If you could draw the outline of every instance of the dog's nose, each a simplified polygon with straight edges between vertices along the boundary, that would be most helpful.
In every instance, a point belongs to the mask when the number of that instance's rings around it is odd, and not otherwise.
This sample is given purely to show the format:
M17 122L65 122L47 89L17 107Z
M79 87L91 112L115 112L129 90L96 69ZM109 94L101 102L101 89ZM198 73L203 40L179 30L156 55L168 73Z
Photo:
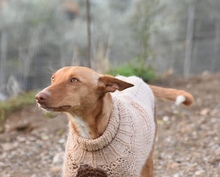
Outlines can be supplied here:
M46 92L42 92L44 91L40 92L35 96L35 97L38 103L42 103L46 101L49 97L49 94Z

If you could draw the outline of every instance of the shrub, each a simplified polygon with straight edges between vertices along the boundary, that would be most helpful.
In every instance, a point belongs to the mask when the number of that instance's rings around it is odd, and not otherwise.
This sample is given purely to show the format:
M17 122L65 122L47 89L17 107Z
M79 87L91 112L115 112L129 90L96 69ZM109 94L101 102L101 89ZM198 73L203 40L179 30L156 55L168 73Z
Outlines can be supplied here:
M130 63L130 64L123 65L109 71L108 74L110 74L114 76L119 75L126 76L130 76L134 75L139 77L143 79L146 82L151 82L155 80L156 78L155 72L153 68L154 67L148 67L143 65L139 65Z
M30 105L35 103L35 99L34 98L36 93L34 92L31 92L27 93L21 94L16 97L11 98L6 101L0 101L0 133L4 131L4 126L6 119L6 115L7 117L8 113L18 110L24 107L25 106Z

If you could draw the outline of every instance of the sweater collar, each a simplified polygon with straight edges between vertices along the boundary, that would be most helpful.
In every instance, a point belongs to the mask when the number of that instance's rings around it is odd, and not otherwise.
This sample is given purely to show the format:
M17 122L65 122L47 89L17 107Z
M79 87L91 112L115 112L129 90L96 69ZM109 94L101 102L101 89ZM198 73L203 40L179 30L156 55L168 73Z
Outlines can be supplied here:
M106 129L103 134L99 137L95 139L89 140L91 139L86 139L77 135L72 128L69 130L73 131L71 133L75 144L76 143L83 150L92 152L93 151L97 151L102 149L110 144L111 141L113 140L117 133L119 128L120 120L120 114L118 106L120 104L118 99L115 97L111 100L113 100L113 107L111 115L107 126Z

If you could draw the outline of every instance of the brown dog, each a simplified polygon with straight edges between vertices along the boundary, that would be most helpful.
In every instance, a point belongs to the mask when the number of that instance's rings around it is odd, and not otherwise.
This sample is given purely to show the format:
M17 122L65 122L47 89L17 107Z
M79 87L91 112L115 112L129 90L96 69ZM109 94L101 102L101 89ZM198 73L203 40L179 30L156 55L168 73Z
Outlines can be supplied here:
M69 133L67 142L64 166L64 176L68 177L73 176L79 176L83 174L82 170L86 171L85 173L88 177L96 172L105 176L118 177L129 176L153 177L153 152L155 141L156 132L155 111L155 104L154 95L160 99L165 99L174 101L178 104L182 103L189 106L193 101L192 95L184 91L173 89L169 89L148 85L139 78L134 76L130 77L116 77L100 74L91 69L84 67L64 67L56 72L51 79L51 85L40 92L36 96L36 100L40 108L50 111L64 112L68 115L70 124Z

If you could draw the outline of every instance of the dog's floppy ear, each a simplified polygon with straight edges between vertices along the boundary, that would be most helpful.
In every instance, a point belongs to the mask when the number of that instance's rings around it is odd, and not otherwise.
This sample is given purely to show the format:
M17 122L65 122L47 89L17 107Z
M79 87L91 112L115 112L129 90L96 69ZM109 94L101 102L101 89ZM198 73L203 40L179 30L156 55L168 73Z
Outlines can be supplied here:
M113 92L117 90L121 91L130 87L134 86L133 84L126 82L109 75L102 75L104 76L100 76L98 80L98 90L102 92L102 93Z

